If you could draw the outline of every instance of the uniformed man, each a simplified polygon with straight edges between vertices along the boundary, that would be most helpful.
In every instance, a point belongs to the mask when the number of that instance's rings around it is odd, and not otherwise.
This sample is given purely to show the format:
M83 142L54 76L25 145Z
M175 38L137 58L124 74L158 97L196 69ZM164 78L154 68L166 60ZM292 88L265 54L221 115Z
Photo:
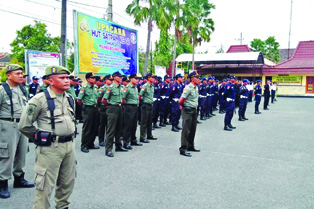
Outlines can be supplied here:
M206 111L207 118L209 118L215 116L215 114L213 114L214 98L215 93L214 78L213 76L212 76L208 78L207 96L207 113Z
M70 87L66 92L69 94L76 100L76 96L77 97L75 92L75 88L74 88L78 83L78 82L77 78L72 75L70 76L69 77L70 83Z
M162 86L161 87L160 82L157 76L155 76L154 86L153 105L153 111L152 115L153 129L158 128L156 129L161 128L161 127L157 125L157 123L160 111L161 94L161 90Z
M82 130L81 147L81 151L85 153L89 153L89 149L99 149L100 147L94 144L95 139L97 134L98 125L98 121L94 118L98 118L98 114L97 101L98 91L96 86L95 85L95 78L94 74L90 72L85 75L85 77L87 81L87 85L81 89L79 95L77 99L77 103L82 106L83 124Z
M261 112L259 112L259 107L261 99L262 90L261 85L261 80L257 80L257 84L254 89L255 101L255 112L253 113L257 114L261 114Z
M25 165L26 155L28 148L28 140L17 128L21 114L27 102L26 91L23 85L23 68L16 64L9 64L5 69L8 80L0 86L0 162L0 198L9 198L10 194L8 188L8 180L11 179L13 172L14 179L13 188L27 188L34 187L34 184L30 183L24 179L24 171L23 169Z
M140 125L141 119L141 111L143 103L142 99L141 101L140 99L139 104L137 117L138 121L139 126ZM140 92L142 88L142 87L147 81L147 80L146 76L143 76L143 79L140 80L137 86L138 90L138 92Z
M23 74L23 81L22 85L23 85L26 91L26 97L28 101L29 98L29 85L27 83L27 77L30 75L26 74Z
M98 90L104 85L103 81L100 76L96 76L95 80L96 82L95 83Z
M196 149L194 145L194 140L196 131L197 123L197 119L198 113L197 115L198 97L199 97L197 85L199 82L199 75L195 71L191 73L190 72L189 77L191 81L184 89L181 98L180 96L179 104L181 105L182 111L182 127L183 129L181 133L181 147L179 148L180 152L180 154L184 156L191 157L192 155L187 151L200 152L200 150Z
M223 81L220 85L218 90L219 94L219 112L220 114L224 114L225 112L225 104L224 106L225 102L224 97L223 98L226 83L226 79L223 79Z
M139 102L139 98L137 86L139 77L135 74L131 74L129 78L130 78L130 82L123 91L122 100L123 105L125 106L124 109L123 133L123 139L124 143L123 147L126 149L131 150L133 145L134 146L142 146L142 144L137 142L136 136L137 122L137 114Z
M225 102L226 108L226 112L224 122L224 130L231 131L237 127L232 126L231 121L233 117L235 105L235 92L234 85L236 77L234 75L230 75L230 82L226 84L224 95Z
M181 74L177 74L175 77L176 81L172 84L172 89L170 94L171 106L171 117L172 131L177 132L183 128L179 127L179 122L181 114L180 106L179 105L178 101L182 94L184 86L182 76Z
M74 100L71 95L66 93L70 86L69 79L70 72L65 68L60 66L48 66L46 69L46 74L49 78L50 85L47 89L33 97L29 102L26 109L23 111L19 125L19 130L28 137L34 140L36 145L35 150L36 157L35 160L35 174L36 194L33 209L49 209L52 191L56 188L55 195L55 208L67 208L70 204L70 199L74 186L76 171L76 158L74 138L75 127L74 106ZM37 120L37 127L32 124Z
M170 77L167 75L165 75L164 78L164 82L162 83L160 95L161 95L160 110L160 122L159 126L164 127L167 125L171 125L170 124L167 120L168 117L170 113L171 108L169 100L170 92L171 91L170 86Z
M106 115L107 113L107 130L105 142L106 152L106 156L110 157L114 157L112 150L113 146L114 138L115 140L115 147L116 147L115 151L121 151L125 152L129 151L123 147L121 140L123 121L122 97L124 88L121 84L122 80L122 74L118 71L112 74L113 80L114 78L112 85L109 86L104 94L102 101L107 108Z
M47 89L49 85L49 83L48 78L45 74L42 78L43 83L38 87L36 94L42 92L43 92L43 90Z
M29 85L29 98L31 98L36 95L38 87L39 87L39 83L38 82L39 78L37 76L33 76L32 79L32 84Z
M82 108L77 102L76 100L76 119L80 122L78 123L83 123L82 112ZM78 84L75 86L74 86L76 97L76 99L79 95L79 93L82 87L82 80L80 78L76 78L78 79Z
M219 80L215 80L214 85L214 92L213 107L213 111L217 111L219 109L217 108L219 97L219 87L218 89L219 85Z
M207 79L203 77L202 82L199 87L199 98L198 103L199 101L200 116L200 120L206 120L206 116L205 118L206 112L206 108L205 110L206 106L205 105L207 96L206 87L207 83Z
M140 142L145 143L149 143L149 140L157 140L157 138L153 137L152 132L152 112L153 104L154 86L153 84L155 79L153 73L149 73L145 76L147 77L147 81L148 82L143 85L139 94L140 95L139 99L143 101L141 117L140 134ZM146 138L147 135L147 140Z
M269 80L267 80L267 82L264 86L264 90L263 88L264 92L264 110L269 110L268 106L270 97L270 85L271 81Z
M111 75L107 75L102 79L104 79L105 85L102 86L99 91L97 101L98 107L100 107L99 110L99 119L100 117L99 123L98 134L99 142L99 146L105 147L105 135L107 127L107 117L106 112L107 108L106 107L101 101L103 97L105 92L106 92L108 87L112 84L113 80L112 76Z
M248 100L248 96L249 92L246 86L247 86L249 81L247 79L243 79L243 84L244 85L240 86L239 93L239 112L238 110L239 117L239 121L243 121L248 120L245 116L245 114L247 106Z

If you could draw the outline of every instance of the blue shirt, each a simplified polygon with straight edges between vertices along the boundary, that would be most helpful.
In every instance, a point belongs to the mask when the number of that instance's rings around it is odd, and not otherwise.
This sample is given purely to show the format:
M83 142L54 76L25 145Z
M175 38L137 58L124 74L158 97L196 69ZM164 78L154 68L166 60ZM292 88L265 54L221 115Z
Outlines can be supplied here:
M256 85L254 89L255 90L254 92L255 96L257 94L262 94L262 89L260 85Z
M175 81L172 86L171 94L170 97L173 98L178 98L178 99L180 98L183 91L184 85L185 84L179 84L179 83Z
M226 98L235 99L235 90L234 86L231 82L227 84L226 85L225 89L224 94Z
M162 84L161 92L161 96L165 96L169 97L170 95L171 88L170 87L170 83L166 84L168 83L164 82Z
M154 98L160 98L161 94L161 87L159 83L154 83Z
M199 95L204 96L208 95L207 94L206 87L208 85L206 85L202 83L202 84L199 85Z

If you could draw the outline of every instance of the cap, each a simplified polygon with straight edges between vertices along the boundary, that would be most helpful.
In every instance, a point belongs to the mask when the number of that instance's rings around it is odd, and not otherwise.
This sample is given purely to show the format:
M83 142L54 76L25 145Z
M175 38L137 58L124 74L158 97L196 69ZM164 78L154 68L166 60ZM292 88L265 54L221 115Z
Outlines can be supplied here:
M130 81L129 76L128 78L125 74L122 78L122 82L123 81L129 82Z
M258 83L259 82L263 82L260 80L255 81Z
M174 79L172 78L170 78L170 81L174 81Z
M70 74L70 71L62 66L53 65L51 66L46 67L45 72L45 73L47 76L57 74Z
M233 75L230 75L229 78L231 79L235 79L237 78Z
M160 83L162 81L162 77L160 76L157 77L157 78Z
M228 80L224 79L223 78L223 82L226 82Z
M164 78L165 81L168 77L169 78L171 77L169 75L165 75Z
M114 72L112 75L112 77L116 77L116 76L120 77L124 76L118 71Z
M205 77L201 80L203 81L207 81L207 79Z
M188 76L188 78L192 78L195 77L199 78L201 76L195 71L191 72Z
M219 82L219 80L215 80L215 82Z
M24 78L30 75L27 74L24 74L23 76Z
M102 78L105 80L109 79L111 75L107 75Z
M102 78L99 76L95 76L95 80L98 81Z
M152 77L155 75L153 73L150 73L146 74L146 76L147 78Z
M140 77L136 75L138 74L133 73L135 74L132 74L128 77L131 79L132 78L139 79Z
M33 75L32 80L38 80L40 79L36 76L34 76Z
M16 64L10 64L8 65L7 65L5 69L6 69L6 73L7 73L17 70L23 70L23 69L20 65Z
M96 77L93 72L88 72L90 73L86 73L85 77L86 79L91 78L96 78Z
M42 77L43 81L44 80L48 79L48 77L49 76L45 75L43 76Z
M243 79L243 83L246 83L244 82L248 83L249 82L248 79Z
M175 78L176 79L178 79L180 76L182 79L182 75L180 73L176 75Z

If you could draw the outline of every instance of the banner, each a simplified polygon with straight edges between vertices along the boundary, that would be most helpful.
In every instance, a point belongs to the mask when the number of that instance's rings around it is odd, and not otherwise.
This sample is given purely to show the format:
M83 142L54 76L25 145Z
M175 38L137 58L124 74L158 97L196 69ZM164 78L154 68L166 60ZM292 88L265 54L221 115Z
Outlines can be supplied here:
M162 77L163 80L164 78L164 77L166 74L166 67L160 66L155 65L155 75L158 76Z
M181 74L182 77L184 77L184 69L176 68L176 75L179 74Z
M26 74L29 74L29 79L31 80L33 76L36 76L40 78L44 75L45 75L45 70L47 66L54 65L60 65L60 60L61 62L60 56L62 56L58 53L56 53L37 51L29 50L25 50L25 56L26 70Z
M129 75L137 72L138 64L137 31L111 22L74 11L74 39L76 47L75 50L75 68L77 73L84 73L93 72L100 75L111 74L118 71L122 74Z
M272 78L272 82L275 82L279 84L277 85L294 85L301 86L302 84L302 77L300 76L273 76Z

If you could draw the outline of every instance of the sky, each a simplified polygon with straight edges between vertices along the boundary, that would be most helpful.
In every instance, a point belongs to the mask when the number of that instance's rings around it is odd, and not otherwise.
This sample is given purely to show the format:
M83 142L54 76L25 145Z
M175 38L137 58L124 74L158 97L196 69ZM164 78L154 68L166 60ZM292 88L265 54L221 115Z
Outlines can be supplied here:
M196 48L196 52L204 52L215 53L221 46L225 52L232 45L237 45L241 43L240 38L242 32L242 44L250 45L251 41L256 38L265 40L270 36L274 36L279 43L281 48L288 48L291 5L291 0L265 0L261 1L253 0L210 0L209 2L214 4L216 8L212 12L210 16L215 21L215 30L212 35L210 43L204 43ZM61 30L60 19L61 21L61 4L60 0L0 0L0 26L1 30L0 41L0 52L10 52L11 49L10 44L16 37L16 31L22 29L25 25L34 24L34 18L46 23L48 31L52 36L60 36ZM311 23L314 18L314 12L311 11L314 7L314 1L302 0L293 0L291 36L290 41L290 48L296 48L299 41L314 40L314 28ZM102 19L107 11L108 0L68 0L67 11L67 38L73 42L73 9ZM133 18L126 14L125 9L132 0L113 0L113 22L138 30L138 34L139 46L146 49L147 35L147 23L144 23L140 26L135 26L133 22ZM151 39L154 43L159 37L159 30L154 26ZM173 27L169 32L174 33Z

